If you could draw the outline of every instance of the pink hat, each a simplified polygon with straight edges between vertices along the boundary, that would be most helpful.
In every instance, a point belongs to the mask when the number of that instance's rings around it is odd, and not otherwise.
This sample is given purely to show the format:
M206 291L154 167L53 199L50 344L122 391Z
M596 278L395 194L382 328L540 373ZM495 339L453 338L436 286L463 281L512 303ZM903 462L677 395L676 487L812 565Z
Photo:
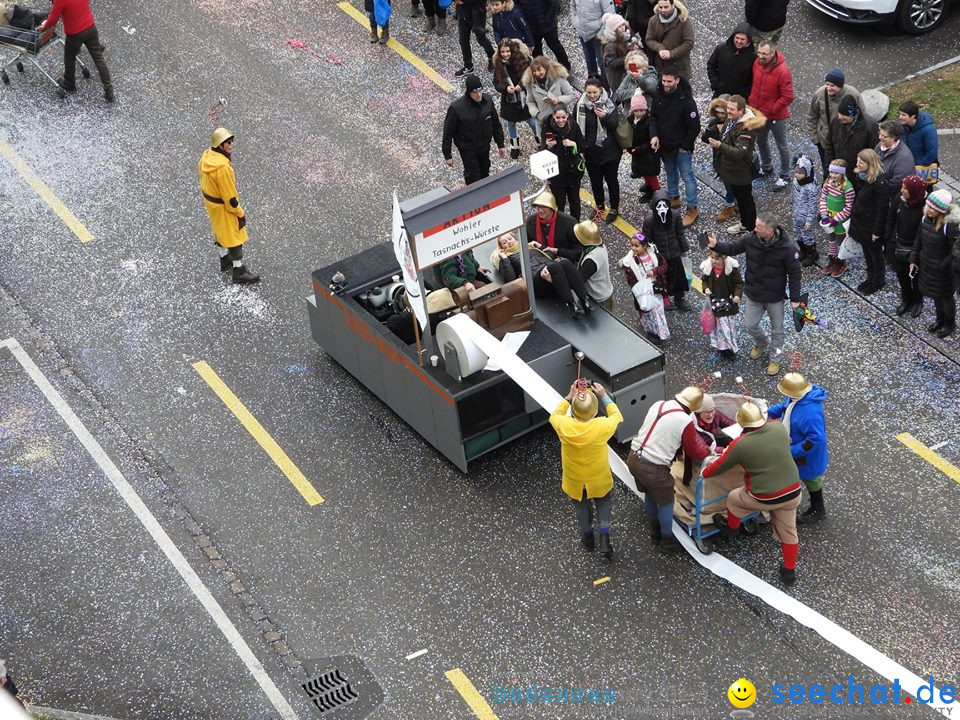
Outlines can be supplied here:
M631 111L644 110L648 110L647 102L642 92L643 91L638 91L631 97L630 107Z
M609 39L615 39L617 29L622 25L627 25L628 23L624 17L618 13L604 13L601 19L604 27L604 31Z

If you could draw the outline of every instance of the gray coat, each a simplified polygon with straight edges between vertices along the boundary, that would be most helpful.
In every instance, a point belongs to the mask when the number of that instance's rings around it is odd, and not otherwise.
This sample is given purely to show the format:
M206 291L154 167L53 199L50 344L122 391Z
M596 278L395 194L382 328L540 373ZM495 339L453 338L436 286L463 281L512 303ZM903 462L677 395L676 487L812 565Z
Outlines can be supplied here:
M596 38L602 27L602 16L606 13L615 13L616 9L613 0L572 0L571 17L574 28L582 41L588 42Z
M548 94L554 95L573 114L574 110L573 104L579 96L567 79L568 73L558 62L546 76L546 87L541 87L533 76L531 68L526 68L521 81L527 92L527 105L530 115L542 123L551 115L556 106L547 99Z
M886 178L891 187L899 188L904 177L915 174L915 163L911 149L901 140L891 151L884 151L879 143L875 146L875 151L879 156L882 162Z
M846 104L845 98L855 100L859 107L861 117L868 117L858 90L850 84L845 84L837 96L829 99L829 113L825 85L821 85L814 93L806 117L808 135L811 141L815 144L825 148L829 145L830 137L830 122L836 115L842 103Z

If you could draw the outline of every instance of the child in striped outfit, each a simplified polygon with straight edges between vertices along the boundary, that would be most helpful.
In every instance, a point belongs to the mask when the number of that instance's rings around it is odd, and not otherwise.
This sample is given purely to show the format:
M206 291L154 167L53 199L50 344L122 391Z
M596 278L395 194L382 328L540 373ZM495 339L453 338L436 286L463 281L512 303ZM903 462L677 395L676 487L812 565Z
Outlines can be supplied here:
M855 193L852 183L846 178L847 164L842 158L830 161L829 173L822 186L819 199L820 224L828 234L828 264L822 269L823 274L838 278L843 275L847 268L847 262L838 258L839 247L846 236L846 228L843 223L849 219L854 201Z
M795 161L794 174L795 182L793 188L791 211L794 232L800 251L801 265L808 267L814 265L819 258L815 237L815 225L818 219L818 204L819 190L815 183L815 176L810 158L800 154Z

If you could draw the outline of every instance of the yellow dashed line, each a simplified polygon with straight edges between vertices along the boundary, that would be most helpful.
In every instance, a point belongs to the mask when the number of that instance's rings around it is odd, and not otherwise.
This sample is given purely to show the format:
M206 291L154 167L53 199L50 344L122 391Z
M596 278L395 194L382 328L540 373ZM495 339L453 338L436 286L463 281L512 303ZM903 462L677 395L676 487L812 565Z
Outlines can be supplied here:
M499 720L497 716L483 697L470 681L458 667L445 673L446 677L457 690L463 699L480 720Z
M310 506L322 503L323 499L312 485L263 427L206 362L200 361L191 365L237 418L245 428L256 440L304 498Z
M910 433L900 433L896 437L901 443L955 481L960 483L960 469L917 440Z
M77 237L81 243L89 243L94 237L89 231L15 151L7 142L0 141L0 152L10 163L34 190L60 218Z
M393 38L387 42L387 47L389 47L433 82L444 92L452 93L454 89L452 84L435 70L421 60L402 44ZM369 28L369 18L349 2L338 2L338 7L366 28Z

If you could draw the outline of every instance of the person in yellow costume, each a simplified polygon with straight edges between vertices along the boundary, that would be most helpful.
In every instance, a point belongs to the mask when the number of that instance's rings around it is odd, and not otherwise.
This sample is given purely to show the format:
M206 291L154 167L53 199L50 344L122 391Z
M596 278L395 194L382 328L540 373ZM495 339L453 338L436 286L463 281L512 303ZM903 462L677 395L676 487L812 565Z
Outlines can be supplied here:
M234 134L221 126L212 132L211 146L205 150L199 162L199 174L200 188L206 210L209 217L220 257L221 272L232 271L233 283L248 284L258 282L260 278L243 265L243 246L248 238L245 213L238 200L234 170L231 163L231 157L234 145Z
M610 520L612 508L613 479L609 464L607 443L623 420L623 416L612 399L598 382L581 388L576 380L565 399L560 402L550 417L550 423L561 441L562 488L575 504L580 527L582 545L591 552L596 547L608 560L614 554L610 539ZM595 544L593 529L593 510L591 499L596 506L599 529L599 542ZM601 401L606 409L606 417L597 417L598 406ZM572 406L572 416L566 413Z

